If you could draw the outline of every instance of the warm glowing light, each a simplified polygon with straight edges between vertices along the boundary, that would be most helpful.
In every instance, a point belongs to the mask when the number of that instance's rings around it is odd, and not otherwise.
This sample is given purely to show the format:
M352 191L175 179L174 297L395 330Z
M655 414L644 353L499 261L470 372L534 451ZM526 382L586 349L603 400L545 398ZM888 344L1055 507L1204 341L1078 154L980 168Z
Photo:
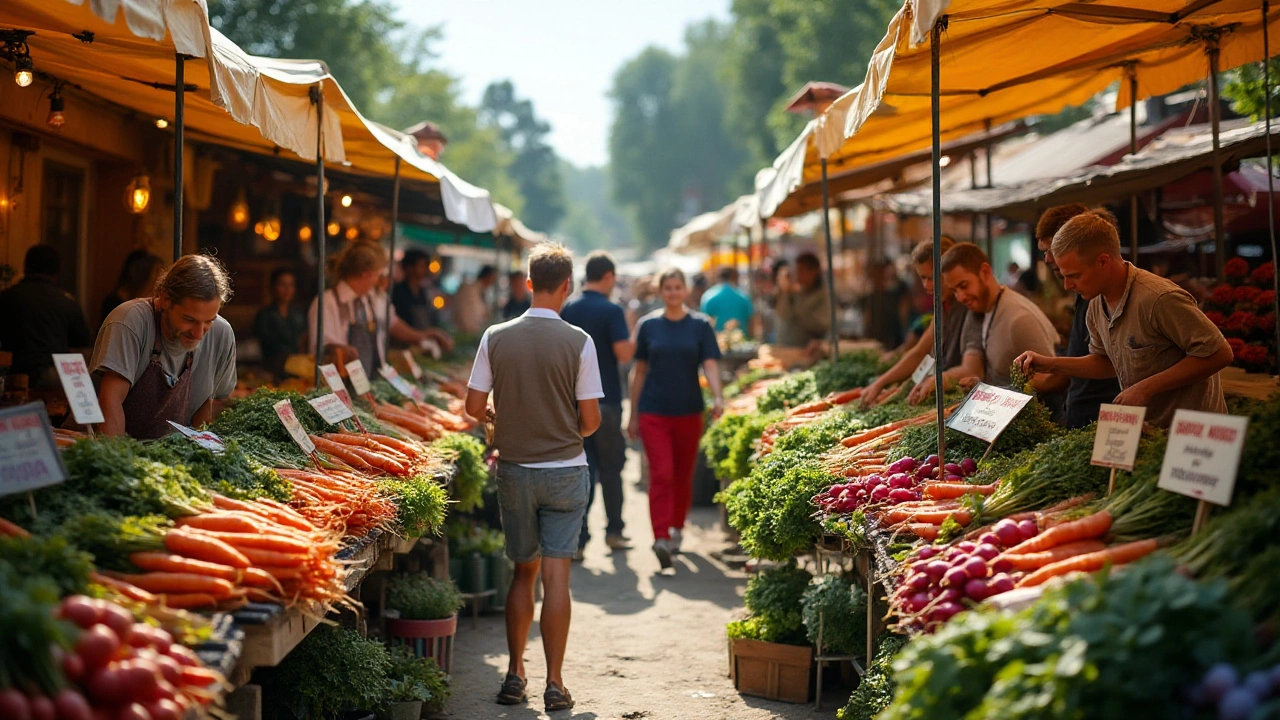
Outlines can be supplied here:
M326 228L327 234L330 236L337 236L341 230L340 224L336 221L331 221L327 223Z
M348 194L344 194L340 200L342 207L347 208L351 207L353 200L352 196Z
M439 273L441 269L441 263L437 260L432 259L430 262L428 267L430 273L435 274Z
M248 227L250 219L250 212L243 188L237 191L237 196L230 207L228 223L230 229L237 232L242 231Z
M345 233L345 237L348 241L352 241L356 240L359 236L359 230L357 226L352 226L347 229Z
M280 218L273 216L269 216L260 223L261 227L260 235L268 242L274 242L280 238L282 232Z
M309 225L302 225L298 231L298 241L305 243L311 241L313 233Z
M129 211L134 214L141 214L147 210L151 197L151 190L149 184L149 178L145 175L137 175L126 188L126 204Z
M433 306L437 309L443 309L445 305L445 300L443 296L436 296L432 302Z
M59 130L65 125L65 101L56 86L50 96L50 111L46 119L46 124L51 128L55 130Z
M15 74L14 78L17 85L23 88L29 87L34 82L34 72L28 69L20 69Z
M155 119L155 126L159 129L166 129L169 125L169 121L163 117Z
M948 156L941 156L939 163L940 167L947 167L951 162L951 158Z

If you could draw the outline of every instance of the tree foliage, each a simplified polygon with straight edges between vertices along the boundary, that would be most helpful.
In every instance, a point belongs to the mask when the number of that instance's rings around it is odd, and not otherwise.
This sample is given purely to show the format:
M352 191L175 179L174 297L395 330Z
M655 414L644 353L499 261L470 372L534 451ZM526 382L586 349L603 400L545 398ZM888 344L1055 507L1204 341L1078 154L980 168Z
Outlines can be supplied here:
M500 134L506 150L514 157L508 172L518 185L525 202L523 221L534 229L545 230L554 227L565 214L565 202L563 182L555 150L546 142L552 126L538 118L530 100L519 98L511 80L491 83L483 93L479 117L483 124L494 129Z
M1266 112L1266 91L1264 85L1263 67L1261 63L1250 63L1239 67L1225 73L1225 81L1222 86L1222 95L1231 102L1232 110L1240 115L1248 117L1256 121L1262 119ZM1271 110L1273 117L1280 112L1280 75L1280 59L1271 59L1270 67Z

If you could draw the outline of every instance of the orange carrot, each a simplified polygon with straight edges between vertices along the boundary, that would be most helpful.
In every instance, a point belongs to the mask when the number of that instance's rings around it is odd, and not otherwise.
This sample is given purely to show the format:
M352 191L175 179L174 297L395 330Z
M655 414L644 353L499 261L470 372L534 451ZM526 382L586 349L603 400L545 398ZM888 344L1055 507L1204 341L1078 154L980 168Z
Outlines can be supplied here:
M216 684L222 684L226 682L225 678L221 674L209 669L202 667L184 666L181 667L180 678L180 684L184 686L192 686L204 688Z
M251 533L260 532L263 528L261 517L256 520L249 514L222 511L182 517L175 521L176 526L180 527L214 531Z
M1155 551L1159 546L1159 541L1155 539L1147 539L1110 547L1104 550L1077 556L1047 565L1026 576L1018 583L1018 587L1032 587L1040 585L1053 577L1061 576L1073 572L1092 572L1107 566L1123 565L1137 560Z
M1110 529L1113 519L1107 511L1100 511L1086 517L1056 525L1008 550L1009 554L1019 554L1043 551L1068 542L1100 538Z
M167 593L156 595L156 602L161 603L166 607L173 609L193 609L213 606L217 605L217 598L203 593Z
M266 572L278 581L297 580L302 577L303 568L297 566L289 567L267 566L263 566L259 568Z
M201 534L218 539L241 551L251 548L296 554L304 554L308 553L313 543L306 540L275 534L262 533L258 534L250 533L236 533L212 531L201 531Z
M831 404L825 400L817 400L798 405L788 410L787 417L791 418L800 415L823 412L831 408Z
M968 525L972 518L970 511L963 508L946 508L939 510L908 509L899 514L891 511L881 516L881 524L895 524L902 522L926 523L941 526L948 518L954 518L956 522L962 526Z
M863 388L856 388L832 394L827 396L827 401L832 405L845 405L860 397L863 392Z
M258 567L267 566L289 567L305 564L308 555L303 554L293 554L255 548L241 547L240 551Z
M27 530L3 518L0 518L0 535L22 538L29 538L30 534Z
M416 448L413 444L390 436L377 434L372 434L368 436L374 442L381 444L405 455L410 458L415 459L419 457L421 453L420 449Z
M1080 555L1096 552L1106 549L1106 544L1099 540L1083 540L1063 544L1046 551L1018 554L1008 553L998 556L1009 561L1017 570L1026 571L1033 571L1050 564Z
M152 572L185 573L204 575L221 579L233 583L239 583L242 575L242 571L232 567L160 552L134 552L129 557L130 562L141 570Z
M905 523L900 525L894 526L894 529L914 534L918 537L928 542L935 541L940 531L940 526L927 523Z
M269 498L259 498L258 502L266 508L271 518L281 525L306 532L313 532L318 529L292 508Z
M976 493L984 495L991 495L997 487L996 483L983 485L964 483L930 482L923 485L923 494L927 497L937 499L945 499L958 498L970 493Z
M108 576L124 581L149 592L158 593L203 593L219 597L230 596L235 588L230 582L217 578L189 573L155 572L140 574L130 574L107 572Z
M251 566L250 561L241 553L219 539L176 529L168 532L165 536L165 546L170 552L183 556L243 569Z
M91 571L89 577L90 582L112 590L121 595L135 601L147 604L153 604L157 601L154 595L129 583L109 577L96 571Z
M866 430L844 438L840 443L846 447L853 447L861 444L907 426L913 421L910 419L890 423Z

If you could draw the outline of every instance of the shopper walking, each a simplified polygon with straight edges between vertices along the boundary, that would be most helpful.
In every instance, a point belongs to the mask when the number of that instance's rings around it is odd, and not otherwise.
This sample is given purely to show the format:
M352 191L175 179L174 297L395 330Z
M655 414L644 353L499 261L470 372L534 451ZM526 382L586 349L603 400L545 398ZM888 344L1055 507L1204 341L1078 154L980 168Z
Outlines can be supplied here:
M684 304L689 292L683 272L672 268L659 275L658 284L664 308L646 315L637 326L635 360L630 389L631 410L628 431L632 438L641 438L650 469L649 498L651 522L655 540L653 548L664 571L672 566L672 555L680 551L683 526L692 501L692 478L705 407L698 372L702 368L714 399L713 416L718 417L723 408L718 362L720 355L713 327L704 315L690 313Z
M591 486L584 515L576 559L582 559L582 553L590 537L586 517L594 501L595 487L599 486L606 513L606 545L612 550L629 549L628 540L623 534L624 524L622 518L623 498L622 473L625 463L626 442L622 430L622 389L620 365L631 361L635 347L627 327L623 308L609 299L616 285L616 266L607 252L597 251L588 256L585 268L586 281L581 294L568 302L560 313L564 320L588 333L595 345L604 396L600 401L601 427L584 442L591 476Z
M587 333L563 321L558 314L572 287L573 258L563 246L549 243L537 246L529 256L529 284L533 292L532 307L520 317L489 328L482 336L468 386L465 411L475 419L494 421L494 445L498 452L498 498L508 557L517 565L506 601L506 626L510 661L497 703L511 705L527 701L527 679L523 657L534 614L537 574L542 573L543 603L540 624L547 664L546 711L571 709L575 703L561 678L571 616L569 576L587 500L589 477L583 441L600 426L599 398L603 397L595 347ZM490 391L494 397L494 410L487 409Z

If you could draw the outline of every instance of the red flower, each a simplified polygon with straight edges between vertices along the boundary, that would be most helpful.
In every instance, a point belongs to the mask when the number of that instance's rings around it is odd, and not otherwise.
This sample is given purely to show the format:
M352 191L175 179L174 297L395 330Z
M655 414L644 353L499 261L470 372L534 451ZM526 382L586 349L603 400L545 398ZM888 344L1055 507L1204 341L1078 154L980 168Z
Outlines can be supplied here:
M1222 326L1222 330L1231 332L1235 334L1243 334L1253 329L1256 324L1257 317L1254 313L1245 311L1236 311L1230 315Z
M1222 327L1226 321L1226 317L1224 313L1214 310L1210 310L1205 312L1206 317L1217 327Z
M1254 269L1250 275L1251 280L1256 284L1260 286L1269 286L1273 284L1274 278L1274 264L1271 262L1267 262Z
M1213 289L1210 295L1210 301L1218 305L1227 306L1233 305L1235 295L1234 288L1228 285L1223 284L1218 286Z
M1262 314L1257 316L1255 320L1255 328L1266 333L1274 333L1276 328L1276 316L1274 312Z
M1242 258L1237 257L1227 261L1223 269L1224 276L1228 278L1244 278L1250 274L1249 267L1247 261Z
M1262 290L1254 300L1254 304L1260 309L1274 308L1276 297L1274 290L1267 290Z
M1234 302L1249 305L1255 305L1259 296L1261 295L1262 291L1256 287L1246 286L1242 286L1234 289Z
M1245 345L1236 355L1236 360L1245 365L1250 366L1265 365L1267 361L1267 357L1268 353L1267 348L1259 345Z
M1246 345L1243 339L1236 337L1225 338L1235 357L1239 359L1242 350Z

